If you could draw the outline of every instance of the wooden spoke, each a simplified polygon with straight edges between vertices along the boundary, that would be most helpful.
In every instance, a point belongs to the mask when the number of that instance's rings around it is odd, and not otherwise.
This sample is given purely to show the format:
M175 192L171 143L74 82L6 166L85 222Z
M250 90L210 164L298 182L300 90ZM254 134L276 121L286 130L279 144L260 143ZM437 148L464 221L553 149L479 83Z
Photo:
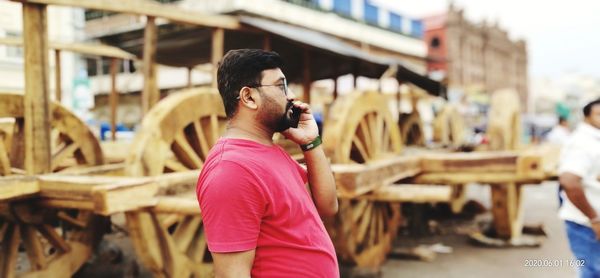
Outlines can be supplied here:
M214 145L217 141L220 135L219 130L219 126L218 117L216 114L212 114L211 116L210 114L210 122L212 138L212 145Z
M57 213L57 217L62 220L66 222L79 228L85 228L87 224L83 221L72 217L65 212L63 211L61 211Z
M10 160L7 148L5 146L4 141L2 137L0 137L0 176L6 176L11 174L11 169Z
M361 161L368 161L369 159L369 155L367 152L367 151L359 137L355 135L353 138L353 142L360 154L362 159Z
M3 240L2 238L1 254L3 255L0 259L0 277L14 277L16 269L16 263L18 255L19 237L19 226L15 224L10 224L7 228Z
M192 243L193 237L197 235L197 230L200 226L201 222L201 217L187 217L183 222L179 224L173 235L173 239L174 239L177 246L180 251L184 252L189 248L191 241Z
M46 225L39 225L41 226L37 226L38 231L48 240L53 247L57 248L60 252L65 253L69 252L70 251L70 247L66 241L60 236L52 226Z
M53 171L57 169L60 166L61 162L67 158L74 156L75 152L79 149L79 147L77 143L71 142L72 143L67 143L60 149L55 152L52 156L52 169Z
M363 118L360 122L360 125L359 134L361 134L368 154L368 158L366 159L370 159L373 155L373 148L374 148L370 131L370 129L367 122L367 118Z
M168 214L161 217L160 222L162 227L166 229L170 228L172 226L181 220L183 216L175 214Z
M369 203L367 200L359 200L357 204L353 210L353 213L352 218L353 222L358 222L359 218L364 215Z
M40 270L46 267L46 259L44 255L44 251L41 242L40 242L34 227L27 225L21 225L20 228L22 238L25 245L25 249L27 254L29 258L29 261L33 270Z
M187 140L182 131L176 135L174 139L174 143L172 147L173 152L174 152L178 159L180 161L188 168L193 169L197 169L202 166L203 162L196 152Z
M165 161L165 167L169 169L174 172L179 172L188 171L191 169L189 168L188 168L184 165L178 161L172 159L168 159L170 160Z
M190 248L187 253L189 257L190 257L192 261L197 263L202 262L202 261L205 256L207 249L206 237L203 229L199 228L198 231L200 235L193 238Z
M356 243L360 243L364 241L370 226L372 218L373 208L373 202L369 202L367 206L367 208L361 218L360 223L358 227L358 232L356 238Z
M195 133L196 133L196 137L199 142L201 148L201 152L202 154L205 159L210 149L209 144L206 138L206 136L204 132L200 122L199 121L195 121L193 122Z

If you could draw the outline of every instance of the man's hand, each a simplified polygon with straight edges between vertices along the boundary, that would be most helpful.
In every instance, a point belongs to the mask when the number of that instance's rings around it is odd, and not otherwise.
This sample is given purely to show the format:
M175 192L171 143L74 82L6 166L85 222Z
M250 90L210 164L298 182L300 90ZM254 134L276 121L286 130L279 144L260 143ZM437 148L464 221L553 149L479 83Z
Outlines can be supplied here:
M299 108L302 110L302 114L300 116L300 120L297 128L290 128L282 132L282 133L286 138L291 140L300 145L308 144L314 140L319 135L318 131L318 127L314 118L311 110L309 105L305 103L299 101L295 101L294 106Z
M591 224L592 229L594 232L596 236L596 239L599 240L600 240L600 222L596 222Z

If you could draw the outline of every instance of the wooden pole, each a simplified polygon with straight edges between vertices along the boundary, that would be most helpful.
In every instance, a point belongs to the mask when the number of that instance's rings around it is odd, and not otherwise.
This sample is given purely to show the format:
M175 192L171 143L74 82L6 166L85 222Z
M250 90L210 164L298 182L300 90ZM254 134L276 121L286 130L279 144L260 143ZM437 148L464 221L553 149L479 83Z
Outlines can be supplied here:
M144 86L142 94L142 103L143 113L146 114L154 104L158 102L159 98L159 92L156 75L156 62L157 40L157 29L154 17L147 17L147 19L144 36L143 64L144 80Z
M271 51L272 49L271 42L271 38L269 34L265 34L263 38L263 50L267 51Z
M116 81L119 63L119 60L116 58L112 58L111 61L110 73L111 77L111 82L110 105L110 109L111 131L111 139L116 142L116 131L117 113L118 97L119 97L116 86Z
M28 174L48 173L51 169L50 136L50 125L51 121L50 104L50 98L48 82L48 51L47 28L47 16L46 5L23 3L23 32L24 36L25 78L24 114L25 124L25 169Z
M193 67L188 67L187 70L188 70L187 73L187 88L192 88L192 77Z
M310 65L311 67L309 50L306 47L303 51L303 84L304 102L308 103L309 105L311 102L311 78Z
M61 69L61 52L59 49L55 49L55 100L60 103L62 98L62 82L61 78L62 74Z
M212 44L211 61L213 68L212 88L217 88L217 74L218 64L222 58L224 54L224 29L220 28L213 29L212 38Z

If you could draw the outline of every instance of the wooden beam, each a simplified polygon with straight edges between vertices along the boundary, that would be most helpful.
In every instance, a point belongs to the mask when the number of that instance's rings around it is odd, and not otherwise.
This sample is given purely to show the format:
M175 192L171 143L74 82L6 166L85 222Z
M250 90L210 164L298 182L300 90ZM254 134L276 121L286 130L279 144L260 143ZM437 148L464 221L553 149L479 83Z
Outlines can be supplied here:
M29 196L36 194L40 191L39 186L35 178L31 176L9 176L0 178L0 201L5 201L13 199L21 198Z
M217 88L217 76L218 64L223 57L224 53L224 29L220 28L216 28L218 29L213 30L212 37L211 60L213 66L212 85L213 88Z
M144 36L143 62L144 84L142 95L142 106L144 115L147 114L153 105L159 101L159 90L157 82L156 69L157 32L157 29L154 17L147 17L147 19Z
M55 50L55 101L56 101L60 103L62 98L62 82L61 61L61 51L56 49Z
M132 14L136 15L163 18L174 22L201 26L214 27L228 29L236 29L240 28L240 24L236 17L223 15L210 15L199 12L195 12L172 5L160 4L152 1L144 0L129 0L125 1L119 0L104 0L100 1L96 0L12 0L16 2L66 6L103 11Z
M24 115L25 123L25 168L28 174L35 174L46 173L50 171L51 164L50 141L50 124L51 120L50 107L50 99L48 81L48 53L47 30L47 13L45 5L23 3L23 29L24 39L28 43L24 46L25 66L25 95L24 99L25 111Z
M125 60L137 60L137 57L134 55L116 47L105 45L100 44L78 43L71 43L49 42L49 48L56 50L65 51L82 54L88 56L96 56L112 58L117 58ZM0 38L0 45L6 45L10 46L23 47L23 38L12 37L10 38Z
M400 156L378 161L368 164L335 164L331 165L337 185L338 193L339 197L355 197L372 191L384 185L392 184L394 182L401 179L415 176L421 172L420 158L412 156Z
M518 153L514 152L499 152L482 152L460 153L429 153L422 156L422 164L423 172L429 173L440 172L446 173L451 172L505 172L516 171L517 165Z
M112 58L111 61L110 73L111 79L111 92L109 97L110 99L110 110L111 132L111 139L116 142L116 134L117 112L117 108L119 95L117 91L116 84L117 73L119 68L119 60L115 58Z
M450 202L452 193L452 187L443 185L428 185L406 184L392 184L394 185L384 186L375 190L371 193L358 196L354 198L360 200L364 199L385 202L399 202L422 203Z
M545 179L538 177L521 176L514 172L497 172L493 173L471 172L460 172L456 173L426 173L416 176L412 181L419 184L442 184L462 186L463 184L474 183L491 184L493 185L509 183L526 184L537 184L543 181Z

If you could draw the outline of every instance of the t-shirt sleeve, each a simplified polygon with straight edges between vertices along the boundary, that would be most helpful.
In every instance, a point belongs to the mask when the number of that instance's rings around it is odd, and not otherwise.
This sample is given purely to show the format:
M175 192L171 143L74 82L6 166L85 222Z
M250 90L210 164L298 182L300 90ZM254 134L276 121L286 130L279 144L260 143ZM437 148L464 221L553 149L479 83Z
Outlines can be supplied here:
M562 174L568 172L576 175L584 179L588 174L594 162L588 149L586 149L586 146L580 146L573 144L565 146L565 148L561 154L559 165L559 174Z
M211 172L200 178L198 195L209 251L214 252L235 252L251 250L256 248L262 218L266 209L266 198L256 179L244 168L235 162L221 161Z

